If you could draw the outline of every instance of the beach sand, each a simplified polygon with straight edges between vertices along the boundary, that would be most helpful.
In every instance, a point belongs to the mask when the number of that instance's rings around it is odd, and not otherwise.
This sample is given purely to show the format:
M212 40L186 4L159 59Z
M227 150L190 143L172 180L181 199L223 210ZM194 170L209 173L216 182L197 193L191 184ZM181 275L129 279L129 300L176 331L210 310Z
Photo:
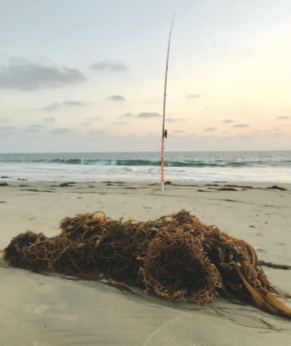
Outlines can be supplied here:
M68 280L61 277L40 275L23 270L0 265L0 346L57 346L61 345L136 346L190 346L281 345L291 345L291 321L268 314L248 305L239 305L220 299L207 306L169 302L150 293L146 293L139 289L132 289L133 293L120 291L101 282ZM7 181L8 186L0 186L0 249L4 249L13 237L28 230L38 233L42 232L49 237L59 233L59 223L65 216L102 211L114 219L133 217L138 220L145 221L185 209L195 215L205 224L215 224L220 230L250 243L256 250L261 260L280 264L291 265L291 185L279 184L285 191L270 187L274 184L236 184L230 188L226 183L172 184L165 186L165 192L161 193L159 184L118 182L79 183L60 186L60 182L33 182L25 181L13 182ZM278 289L291 293L291 270L278 270L263 267L267 276ZM291 308L291 299L284 301ZM1 178L2 185L6 180Z

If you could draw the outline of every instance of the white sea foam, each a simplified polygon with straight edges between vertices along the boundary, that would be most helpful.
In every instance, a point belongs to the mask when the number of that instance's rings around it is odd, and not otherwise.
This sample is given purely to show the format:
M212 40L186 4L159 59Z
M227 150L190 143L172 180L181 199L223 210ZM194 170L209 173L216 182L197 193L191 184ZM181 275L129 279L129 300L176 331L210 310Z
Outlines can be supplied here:
M27 179L31 181L98 181L109 180L154 181L159 182L161 171L158 153L98 153L80 154L68 153L66 154L0 154L0 176L9 176L8 180ZM165 180L175 181L202 182L224 181L231 182L259 182L282 183L291 183L291 151L286 152L250 152L200 153L191 152L183 153L167 153L166 157Z

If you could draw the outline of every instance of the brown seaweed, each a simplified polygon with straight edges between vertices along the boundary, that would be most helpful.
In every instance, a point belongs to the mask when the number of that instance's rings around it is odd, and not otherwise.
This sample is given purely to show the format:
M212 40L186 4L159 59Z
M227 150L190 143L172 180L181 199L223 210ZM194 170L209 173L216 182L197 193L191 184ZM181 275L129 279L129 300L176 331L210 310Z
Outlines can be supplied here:
M216 296L223 295L229 298L233 297L247 302L273 314L291 318L291 310L274 296L289 296L278 292L268 280L261 267L256 253L252 246L221 231L215 226L206 226L187 211L183 210L168 217L163 216L155 221L137 222L132 218L126 221L111 219L100 212L64 218L60 224L61 234L48 239L41 233L26 232L15 237L4 251L4 260L6 264L40 273L52 273L72 276L78 279L95 280L104 279L152 290L158 295L169 300L188 301L199 304L206 304L214 300Z

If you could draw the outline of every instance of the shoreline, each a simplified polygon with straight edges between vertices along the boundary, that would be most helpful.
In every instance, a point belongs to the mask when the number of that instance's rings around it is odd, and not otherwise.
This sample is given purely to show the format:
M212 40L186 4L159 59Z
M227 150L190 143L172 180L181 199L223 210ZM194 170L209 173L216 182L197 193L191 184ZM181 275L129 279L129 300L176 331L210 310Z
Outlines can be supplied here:
M6 182L11 182L28 181L32 183L57 182L61 183L63 182L72 181L80 183L100 183L105 181L116 182L122 181L128 183L154 183L159 184L161 180L160 172L153 173L143 172L131 173L113 172L111 171L99 173L85 174L68 174L68 171L58 175L54 174L47 175L49 174L40 175L39 172L26 174L22 172L19 176L11 176L11 172L8 171L0 175L0 184ZM273 173L272 177L264 176L264 172L261 173L259 177L248 178L251 172L249 167L247 172L240 169L238 169L240 174L236 174L238 171L232 176L230 172L225 176L224 175L210 176L210 171L205 170L200 176L198 170L195 172L185 172L185 177L180 173L165 173L165 182L188 184L218 183L239 184L291 184L291 179L289 174L288 178L284 177L279 178ZM189 177L190 173L197 178Z
M69 184L71 188L73 185L98 184L122 184L130 186L132 185L149 186L159 186L162 184L158 181L153 181L150 179L126 180L125 178L124 180L109 179L107 174L107 178L102 180L90 180L86 181L80 180L70 180L68 176L63 180L39 180L35 181L28 178L16 178L12 180L12 178L7 176L0 177L0 186L6 186L1 184L7 183L9 185L7 186L24 187L20 185L46 185L49 187L61 187L60 185L64 183ZM263 182L241 181L213 180L215 181L186 181L170 179L165 179L165 185L169 185L171 187L176 187L191 186L195 187L208 186L212 186L216 184L220 186L226 185L226 186L258 188L263 188L272 187L268 185L282 186L284 188L291 191L291 182L284 183L278 182Z

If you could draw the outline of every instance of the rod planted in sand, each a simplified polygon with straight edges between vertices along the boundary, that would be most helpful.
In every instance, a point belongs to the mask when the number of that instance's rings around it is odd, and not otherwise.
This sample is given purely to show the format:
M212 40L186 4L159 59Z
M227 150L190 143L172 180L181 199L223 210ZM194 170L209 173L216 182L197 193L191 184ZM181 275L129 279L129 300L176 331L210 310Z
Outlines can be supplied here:
M175 14L174 15L172 21L170 30L169 35L166 64L165 77L164 92L163 111L163 117L162 132L161 151L161 190L164 191L164 139L167 138L167 130L165 130L165 120L166 100L167 80L167 79L169 60L170 46L171 40L172 30L174 22Z

